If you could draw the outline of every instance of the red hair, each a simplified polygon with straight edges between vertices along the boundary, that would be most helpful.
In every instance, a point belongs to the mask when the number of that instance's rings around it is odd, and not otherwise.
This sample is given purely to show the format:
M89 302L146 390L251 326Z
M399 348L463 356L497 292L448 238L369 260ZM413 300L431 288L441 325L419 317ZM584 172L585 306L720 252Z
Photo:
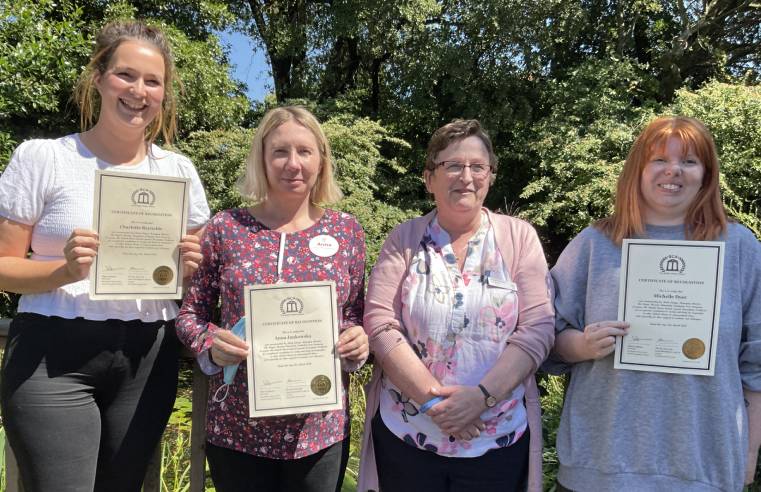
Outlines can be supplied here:
M614 214L597 222L595 226L601 230L618 245L626 238L645 236L645 225L642 213L641 177L645 166L654 152L659 151L665 146L668 139L674 137L681 141L684 151L692 150L704 165L705 169L702 186L688 210L685 220L685 232L687 239L698 240L714 240L726 230L728 219L721 199L719 185L719 162L713 137L707 128L697 119L679 116L658 118L649 123L635 141L628 155L618 180L616 193Z

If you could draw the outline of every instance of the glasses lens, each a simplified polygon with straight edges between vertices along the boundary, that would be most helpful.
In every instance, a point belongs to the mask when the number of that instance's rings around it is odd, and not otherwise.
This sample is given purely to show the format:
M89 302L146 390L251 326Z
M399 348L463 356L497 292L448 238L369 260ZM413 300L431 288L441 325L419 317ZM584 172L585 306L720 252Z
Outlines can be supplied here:
M450 162L444 162L440 164L444 169L447 174L455 176L463 173L465 168L468 167L472 175L476 177L484 177L489 173L490 169L488 165L479 163L467 165L454 161Z
M480 164L474 164L470 166L471 172L474 176L482 177L483 176L487 174L488 168L486 165Z
M463 164L456 162L448 162L444 164L445 171L450 174L458 174L462 172L465 166Z

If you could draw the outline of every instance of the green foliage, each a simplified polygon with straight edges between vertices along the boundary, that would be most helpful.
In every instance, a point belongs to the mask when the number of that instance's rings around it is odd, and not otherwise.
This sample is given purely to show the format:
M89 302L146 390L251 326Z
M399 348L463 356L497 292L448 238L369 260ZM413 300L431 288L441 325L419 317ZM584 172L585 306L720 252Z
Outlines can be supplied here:
M230 79L228 62L217 37L212 35L201 41L192 40L176 27L165 26L165 30L171 39L178 72L182 81L180 102L178 103L180 132L206 130L233 129L242 123L250 105L243 92L242 85Z
M551 247L557 252L573 236L596 219L606 216L612 211L612 198L617 178L629 149L642 123L652 117L654 109L637 103L648 96L646 79L638 67L626 61L618 63L589 62L575 70L568 79L554 82L548 92L548 102L554 108L549 115L535 124L530 146L536 154L536 165L534 178L523 190L520 197L529 202L520 215L536 225L552 231L552 238L557 243Z
M555 485L559 463L555 446L557 433L563 406L566 383L566 376L553 376L543 373L538 379L542 412L543 444L543 490L549 490Z
M160 479L160 490L163 492L187 492L190 488L190 473L191 469L190 456L190 426L188 421L187 428L173 426L171 420L169 426L163 437L161 445L162 450L160 468L161 472Z
M191 427L192 403L187 397L178 395L175 401L172 414L171 413L168 425L175 427L180 431L189 431Z
M732 85L714 82L695 92L684 90L678 91L673 105L668 108L670 113L694 117L704 122L714 136L719 154L722 176L721 182L723 198L728 211L735 218L753 231L761 239L761 88L753 86Z
M93 37L100 27L109 20L140 16L142 3L85 1L87 9L77 2L45 0L34 2L30 0L18 0L14 2L0 1L0 157L7 157L13 144L33 136L57 136L78 130L78 115L74 104L69 100L77 78L86 64L93 45ZM230 78L226 56L215 36L207 34L201 38L193 38L174 25L166 9L157 8L166 18L163 26L172 43L182 87L179 104L179 120L181 135L194 131L234 127L241 124L249 106L241 85ZM212 2L188 2L184 12L193 4L205 10L200 15L211 26L222 25L224 17L219 5ZM173 8L179 12L182 5L178 1Z
M365 118L356 118L349 115L337 115L324 123L323 128L331 144L336 165L337 178L345 197L336 207L354 215L365 228L367 248L367 264L370 268L374 263L383 241L394 226L410 217L420 215L416 209L403 208L405 204L400 194L399 180L408 171L394 159L385 157L381 150L385 146L409 148L408 144L402 140L391 136L388 130L378 123Z
M416 209L406 204L401 196L400 179L408 172L396 159L385 157L384 149L410 147L405 142L390 135L389 131L376 122L346 114L337 114L323 123L323 128L332 148L338 182L345 195L344 200L332 206L356 216L365 229L368 253L368 267L372 266L383 241L394 225L420 213ZM194 162L205 187L211 209L215 211L244 205L235 184L243 172L253 134L250 130L237 129L228 131L196 132L178 144L177 148Z
M14 2L0 1L0 131L4 135L0 140L0 152L6 156L9 146L31 134L48 131L56 132L63 127L69 127L77 120L69 105L69 96L72 88L87 59L91 47L82 18L82 10L69 1L42 0L38 2L21 0Z
M533 143L539 162L534 180L525 188L521 196L531 201L522 214L536 225L545 226L552 241L552 252L557 254L568 240L593 221L611 213L616 181L631 144L647 123L658 114L677 114L695 117L704 122L715 136L722 170L722 193L729 213L761 237L761 214L759 210L759 198L761 194L761 94L759 88L713 82L698 91L678 90L674 103L666 108L625 106L630 96L626 90L608 92L610 86L602 85L603 90L589 90L589 81L584 79L589 95L570 99L573 103L555 105L558 111L536 125L536 138ZM593 100L599 100L596 110L590 106ZM617 76L610 80L626 80Z
M245 169L245 160L248 153L253 135L253 131L240 129L230 130L201 131L192 133L185 139L178 143L177 150L186 155L192 160L204 185L209 205L213 212L241 206L243 202L237 190L236 181Z

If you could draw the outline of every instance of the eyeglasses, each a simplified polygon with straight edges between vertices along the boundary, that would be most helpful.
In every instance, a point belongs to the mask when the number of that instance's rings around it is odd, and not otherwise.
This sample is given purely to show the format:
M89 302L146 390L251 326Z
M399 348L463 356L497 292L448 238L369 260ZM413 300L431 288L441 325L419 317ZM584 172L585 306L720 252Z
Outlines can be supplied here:
M457 161L444 161L436 164L437 167L443 167L446 174L453 177L458 176L463 173L465 168L469 168L472 176L475 178L484 178L490 173L492 169L490 165L482 163L473 163L466 165Z

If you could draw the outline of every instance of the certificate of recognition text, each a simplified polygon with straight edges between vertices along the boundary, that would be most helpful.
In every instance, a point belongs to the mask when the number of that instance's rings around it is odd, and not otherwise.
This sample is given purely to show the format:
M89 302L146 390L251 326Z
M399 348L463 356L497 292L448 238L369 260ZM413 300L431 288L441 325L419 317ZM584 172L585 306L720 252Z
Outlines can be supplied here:
M182 294L182 262L178 245L186 229L190 179L131 173L96 171L93 222L93 228L98 232L100 244L90 272L90 298L95 299L180 299Z
M715 365L719 322L724 250L724 242L694 241L676 241L625 239L622 246L622 254L618 319L631 323L628 334L616 339L614 367L620 369L713 376Z
M247 360L250 417L260 417L343 409L340 359L335 349L338 339L338 320L335 285L332 281L288 283L247 286L244 291L247 338L252 349Z

